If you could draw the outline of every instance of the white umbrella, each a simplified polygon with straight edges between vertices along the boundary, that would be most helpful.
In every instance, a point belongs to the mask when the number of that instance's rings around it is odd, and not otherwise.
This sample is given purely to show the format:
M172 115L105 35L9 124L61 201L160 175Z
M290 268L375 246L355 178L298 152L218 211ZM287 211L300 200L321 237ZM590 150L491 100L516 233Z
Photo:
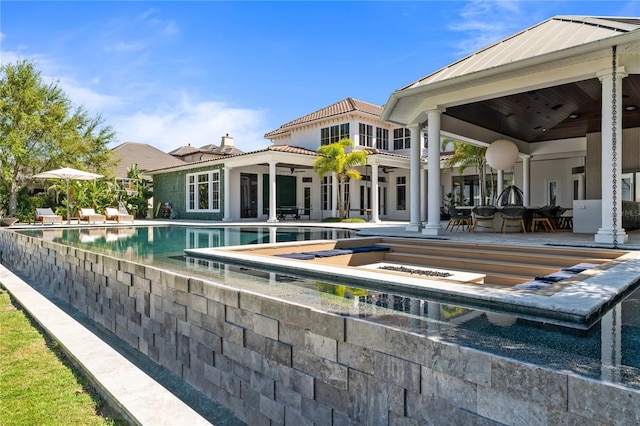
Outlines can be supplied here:
M67 197L67 223L70 224L70 209L69 190L70 180L91 180L104 177L101 175L71 168L62 168L41 173L34 175L33 178L54 179L66 179Z

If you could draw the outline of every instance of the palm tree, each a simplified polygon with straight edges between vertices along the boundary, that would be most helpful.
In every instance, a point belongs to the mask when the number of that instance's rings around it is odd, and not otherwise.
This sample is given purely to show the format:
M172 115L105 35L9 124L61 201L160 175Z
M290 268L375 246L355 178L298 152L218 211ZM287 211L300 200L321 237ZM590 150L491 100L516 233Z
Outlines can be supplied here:
M475 167L479 175L480 205L485 205L485 176L486 160L485 155L486 151L486 147L477 146L455 140L445 139L442 143L442 150L445 150L449 143L453 142L453 153L450 158L446 161L445 165L450 168L457 167L461 175L467 167Z
M344 138L337 142L330 144L321 146L317 151L322 156L315 160L313 167L315 171L322 180L327 173L335 173L339 183L338 197L339 201L339 215L340 219L344 219L346 215L344 191L344 187L347 180L351 179L360 180L361 176L359 171L354 167L366 165L366 157L368 153L365 151L352 150L347 153L347 148L351 149L355 146L354 142L347 138Z

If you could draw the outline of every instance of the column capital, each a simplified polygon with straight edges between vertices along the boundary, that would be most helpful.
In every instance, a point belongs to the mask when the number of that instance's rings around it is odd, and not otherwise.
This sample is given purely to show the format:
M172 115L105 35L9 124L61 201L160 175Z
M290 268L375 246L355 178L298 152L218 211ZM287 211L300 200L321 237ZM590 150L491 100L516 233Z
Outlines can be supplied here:
M434 112L439 113L443 113L446 111L446 107L445 107L438 105L433 105L424 109L425 112L428 113Z
M596 72L596 75L600 81L603 81L604 79L612 76L613 72L611 69L604 69L606 70L601 70ZM624 66L620 66L616 68L616 76L621 77L619 78L624 78L628 76L628 74L625 67Z

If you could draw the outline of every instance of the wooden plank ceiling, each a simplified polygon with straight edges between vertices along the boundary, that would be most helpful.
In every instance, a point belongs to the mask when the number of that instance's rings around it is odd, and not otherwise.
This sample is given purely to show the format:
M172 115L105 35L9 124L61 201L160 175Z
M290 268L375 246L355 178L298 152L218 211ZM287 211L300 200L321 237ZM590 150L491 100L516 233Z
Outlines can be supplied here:
M601 83L596 78L588 80L557 86L459 106L447 108L445 114L520 140L532 143L551 140L581 137L588 133L600 131L601 121ZM622 128L640 127L640 75L630 75L622 80Z

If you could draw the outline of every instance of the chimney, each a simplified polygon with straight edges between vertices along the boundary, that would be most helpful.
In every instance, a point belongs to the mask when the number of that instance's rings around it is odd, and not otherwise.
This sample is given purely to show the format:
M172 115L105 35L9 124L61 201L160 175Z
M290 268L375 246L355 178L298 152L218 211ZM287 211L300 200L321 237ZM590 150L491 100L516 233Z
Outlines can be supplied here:
M221 143L221 147L234 147L234 138L227 133L225 136L222 136Z

